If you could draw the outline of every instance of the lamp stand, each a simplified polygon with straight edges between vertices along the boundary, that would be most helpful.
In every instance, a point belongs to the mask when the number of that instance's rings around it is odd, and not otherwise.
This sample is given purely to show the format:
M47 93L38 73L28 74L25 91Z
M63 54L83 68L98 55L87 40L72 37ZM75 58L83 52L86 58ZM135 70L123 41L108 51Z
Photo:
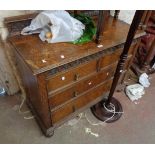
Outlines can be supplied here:
M121 53L120 59L118 63L114 77L110 91L108 98L103 100L92 107L91 106L91 110L95 117L96 117L100 120L109 123L117 121L122 115L122 111L123 111L122 107L119 101L113 97L114 92L118 83L118 81L123 71L123 68L128 55L128 52L137 29L139 25L144 12L144 10L137 10L135 14L129 30L127 37L122 54Z

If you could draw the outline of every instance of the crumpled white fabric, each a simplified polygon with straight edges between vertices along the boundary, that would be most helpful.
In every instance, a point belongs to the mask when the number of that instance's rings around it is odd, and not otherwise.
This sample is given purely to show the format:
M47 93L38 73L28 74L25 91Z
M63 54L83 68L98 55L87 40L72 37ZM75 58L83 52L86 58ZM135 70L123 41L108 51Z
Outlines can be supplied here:
M69 42L74 41L80 38L83 34L84 28L85 30L85 25L76 19L70 16L71 15L67 12L62 10L55 10L57 11L51 10L53 11L43 11L32 20L30 26L25 27L21 32L22 35L29 35L37 33L39 33L39 36L42 41L47 41L48 43L65 42ZM45 36L46 32L51 32L53 36L52 37L52 38L47 39ZM52 25L48 24L51 23Z
M155 68L155 62L152 67L154 70Z
M138 84L132 84L134 85L130 85L126 87L125 92L126 90L126 94L132 102L133 101L140 99L142 96L143 95L145 94L144 87L142 85Z
M139 79L139 83L145 87L149 87L150 85L149 79L147 78L149 78L147 74L145 73L144 73L140 75Z

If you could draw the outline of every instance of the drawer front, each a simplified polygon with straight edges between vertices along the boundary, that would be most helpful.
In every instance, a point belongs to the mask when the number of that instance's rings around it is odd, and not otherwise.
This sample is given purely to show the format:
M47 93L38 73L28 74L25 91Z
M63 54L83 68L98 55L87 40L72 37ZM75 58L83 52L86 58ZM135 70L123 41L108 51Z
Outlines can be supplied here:
M120 56L122 52L122 48L121 48L119 49L118 49L111 54L105 55L105 56L101 58L100 67L100 68L104 68L104 67L109 65L118 61Z
M66 117L68 116L75 111L74 106L71 104L69 104L51 113L52 124L54 124L62 120Z
M58 122L64 119L71 114L77 110L81 108L82 108L87 105L91 102L105 94L108 90L109 91L111 86L112 80L108 80L108 81L91 90L83 95L82 95L75 99L69 102L65 105L58 109L52 112L51 111L51 116L52 122L53 124Z
M75 68L71 69L67 70L69 71L64 72L52 77L47 80L47 86L48 92L51 92L68 84L73 83L78 81L84 77L92 73L96 72L96 68L97 62L98 61L94 60L90 62L79 66Z
M64 91L57 94L49 98L49 103L52 108L53 108L60 105L61 104L62 104L67 101L73 98L77 97L86 91L87 91L92 88L96 86L101 83L102 83L106 80L110 79L114 75L117 63L116 65L116 63L114 64L98 73L99 74L96 74L92 76L77 83L73 86L69 88Z
M113 63L118 61L123 50L123 48L120 48L118 49L111 54L106 55L101 58L100 67L101 69ZM135 46L137 45L135 44L131 45L131 46L129 50L129 54L127 55L131 56L133 54Z

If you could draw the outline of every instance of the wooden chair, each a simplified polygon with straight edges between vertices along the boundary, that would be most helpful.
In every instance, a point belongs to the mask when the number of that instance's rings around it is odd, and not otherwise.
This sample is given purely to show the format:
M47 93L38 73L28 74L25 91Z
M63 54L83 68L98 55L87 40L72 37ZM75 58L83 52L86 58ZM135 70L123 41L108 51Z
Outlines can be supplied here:
M155 11L147 10L146 10L142 18L139 28L144 30L146 33L146 35L142 37L141 41L136 54L132 65L131 68L135 74L139 76L141 74L145 72L149 74L149 73L153 73L155 70L153 69L152 68L152 63L154 62L155 52L155 25L154 27L155 21Z

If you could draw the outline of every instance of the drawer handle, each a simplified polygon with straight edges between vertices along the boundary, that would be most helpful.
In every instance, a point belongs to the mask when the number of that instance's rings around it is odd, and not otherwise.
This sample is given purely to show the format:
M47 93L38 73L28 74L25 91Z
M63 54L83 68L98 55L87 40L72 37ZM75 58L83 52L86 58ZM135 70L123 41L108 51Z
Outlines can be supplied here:
M76 81L79 79L80 75L79 74L75 74L74 79Z
M63 82L65 80L65 76L62 76L61 79Z
M92 82L88 82L88 85L92 85Z
M78 96L78 92L74 91L73 96L76 97Z

